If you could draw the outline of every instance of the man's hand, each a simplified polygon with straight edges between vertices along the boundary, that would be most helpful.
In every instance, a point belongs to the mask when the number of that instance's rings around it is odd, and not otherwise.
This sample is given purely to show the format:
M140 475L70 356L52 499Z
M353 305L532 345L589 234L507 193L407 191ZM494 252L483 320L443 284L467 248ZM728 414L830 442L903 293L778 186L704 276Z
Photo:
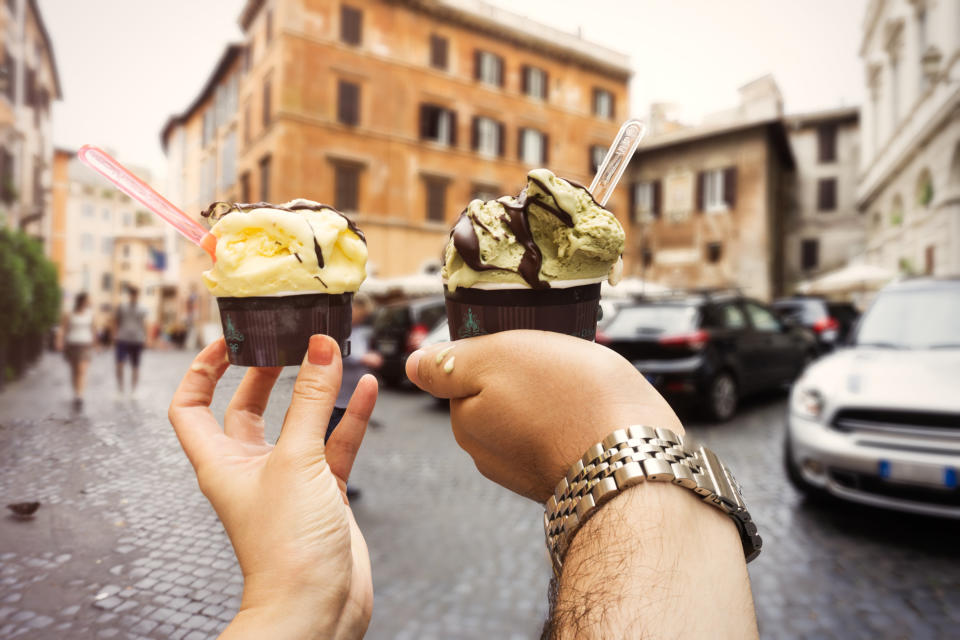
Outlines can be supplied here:
M228 365L224 340L213 342L197 356L173 398L168 414L183 448L196 471L200 488L216 510L234 547L244 578L244 592L240 611L223 638L354 638L363 636L370 619L373 595L368 550L345 497L346 483L378 394L375 378L365 375L357 386L341 422L325 447L323 438L341 380L341 363L338 344L326 336L314 335L297 378L291 402L276 446L265 443L263 412L281 368L249 368L226 411L222 429L209 408L215 387Z
M530 331L509 331L448 343L437 344L411 355L405 367L411 382L437 397L450 399L453 431L458 443L472 456L481 473L505 487L534 500L544 503L569 467L588 448L614 430L632 424L646 424L683 433L683 427L671 408L628 361L609 349L578 338L550 332ZM443 364L453 358L453 371L446 372ZM439 363L436 356L445 354Z

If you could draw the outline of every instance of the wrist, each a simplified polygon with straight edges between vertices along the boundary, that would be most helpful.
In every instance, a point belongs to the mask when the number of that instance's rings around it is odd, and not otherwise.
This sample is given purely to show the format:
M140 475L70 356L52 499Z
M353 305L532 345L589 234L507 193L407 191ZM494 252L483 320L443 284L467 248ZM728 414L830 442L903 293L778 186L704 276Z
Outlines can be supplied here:
M280 585L267 586L247 577L245 584L240 609L228 628L243 631L236 637L269 637L273 640L320 638L347 638L352 636L341 636L335 633L342 619L347 599L347 589L334 587L322 593L315 589L291 588Z

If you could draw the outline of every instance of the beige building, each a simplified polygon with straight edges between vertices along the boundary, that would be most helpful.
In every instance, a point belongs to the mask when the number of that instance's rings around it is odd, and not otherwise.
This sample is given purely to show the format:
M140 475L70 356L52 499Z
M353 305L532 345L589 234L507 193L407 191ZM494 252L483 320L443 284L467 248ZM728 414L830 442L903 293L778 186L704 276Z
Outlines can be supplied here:
M216 199L280 202L300 196L328 203L352 215L369 239L370 271L384 278L412 273L437 260L452 222L471 199L519 192L528 169L547 165L562 175L586 183L628 113L627 88L631 68L623 55L476 0L248 0L240 17L245 42L228 48L195 102L167 123L161 136L167 151L173 201L194 214ZM210 265L207 257L187 246L182 253L182 294L206 300L196 307L200 322L214 317L215 306L203 290L198 274ZM626 208L625 192L618 191L610 206L622 216Z
M175 292L175 280L169 270L157 268L168 264L167 246L174 244L171 231L150 213L80 162L73 151L57 149L54 156L54 178L50 236L51 258L58 266L66 310L78 292L88 292L98 328L108 325L127 285L140 289L140 303L148 312L149 322L162 324L172 321L172 311L164 306ZM145 169L125 165L149 184L151 177Z
M864 251L866 238L866 224L856 205L856 196L860 141L859 112L858 108L842 108L790 116L784 119L797 167L793 205L784 214L784 281L787 292L792 292L797 284L818 274L840 268Z
M861 159L857 205L868 220L866 261L903 273L960 274L960 4L955 0L870 0L864 18L860 55L864 65L868 94L862 110Z
M51 120L51 102L62 97L52 44L35 0L9 0L0 5L0 223L18 227L37 237L49 240L52 224L50 217L53 155Z
M790 205L795 174L795 163L782 117L782 99L772 79L766 76L741 88L741 106L698 127L681 127L664 119L662 111L652 115L650 135L642 142L624 177L631 198L625 255L628 274L678 288L739 286L749 295L766 300L782 293L785 288L783 274L783 213Z

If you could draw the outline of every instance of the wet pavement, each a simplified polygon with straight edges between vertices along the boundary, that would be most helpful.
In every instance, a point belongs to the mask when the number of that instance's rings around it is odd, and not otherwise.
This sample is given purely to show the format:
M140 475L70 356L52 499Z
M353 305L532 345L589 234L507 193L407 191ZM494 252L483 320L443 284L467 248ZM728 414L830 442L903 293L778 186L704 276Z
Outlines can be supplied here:
M0 638L213 638L237 609L242 585L230 544L195 480L166 419L166 404L191 355L175 352L146 353L141 399L114 400L111 363L107 353L95 357L86 411L78 416L69 412L66 368L60 357L48 356L23 379L0 393L0 489L4 503L38 499L43 504L31 520L0 514ZM537 638L545 613L549 569L542 543L541 508L484 480L452 439L445 409L429 397L410 391L385 391L374 415L383 426L370 431L354 470L354 484L364 492L354 508L372 553L376 604L368 639ZM960 624L960 525L848 506L808 504L789 487L782 472L781 453L785 399L781 393L748 403L736 420L724 425L690 424L689 429L714 447L737 473L765 541L764 553L749 567L764 638L949 638ZM274 437L290 396L295 369L284 372L266 415ZM222 412L243 371L230 370L214 403Z

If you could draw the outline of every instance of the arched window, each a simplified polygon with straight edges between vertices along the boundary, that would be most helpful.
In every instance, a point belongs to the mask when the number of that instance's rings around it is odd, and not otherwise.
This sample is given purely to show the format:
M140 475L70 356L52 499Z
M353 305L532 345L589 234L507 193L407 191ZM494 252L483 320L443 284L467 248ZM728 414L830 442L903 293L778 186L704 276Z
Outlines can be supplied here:
M916 200L917 204L924 208L929 207L934 198L934 190L931 172L925 167L921 172L917 182L916 191Z
M901 197L898 193L893 199L890 215L890 222L891 226L902 226L904 219L904 215L903 202Z

